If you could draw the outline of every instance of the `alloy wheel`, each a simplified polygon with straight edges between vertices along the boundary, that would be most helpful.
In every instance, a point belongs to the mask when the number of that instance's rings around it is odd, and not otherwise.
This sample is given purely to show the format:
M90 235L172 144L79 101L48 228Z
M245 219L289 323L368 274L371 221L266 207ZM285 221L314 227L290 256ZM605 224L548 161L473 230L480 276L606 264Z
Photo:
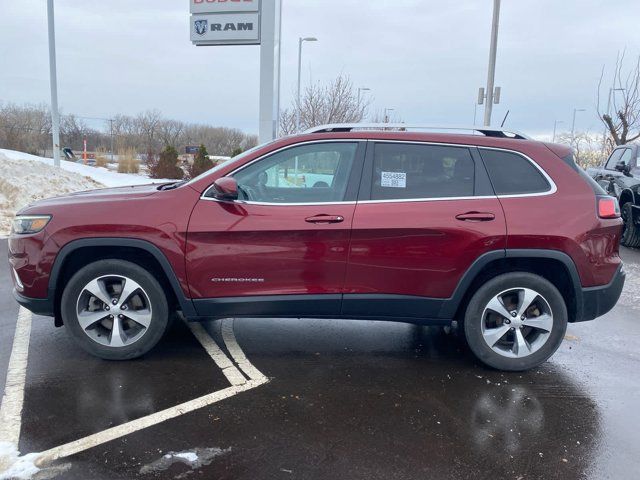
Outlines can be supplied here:
M520 358L528 356L539 350L549 339L554 324L553 313L547 300L538 292L532 289L523 287L506 290L493 297L485 307L482 316L482 336L487 345L495 352L503 356L511 358Z
M138 283L128 277L117 275L108 275L96 278L87 283L78 296L76 310L79 324L84 333L94 341L102 345L116 348L130 345L136 342L145 334L149 327L152 319L152 309L148 294Z

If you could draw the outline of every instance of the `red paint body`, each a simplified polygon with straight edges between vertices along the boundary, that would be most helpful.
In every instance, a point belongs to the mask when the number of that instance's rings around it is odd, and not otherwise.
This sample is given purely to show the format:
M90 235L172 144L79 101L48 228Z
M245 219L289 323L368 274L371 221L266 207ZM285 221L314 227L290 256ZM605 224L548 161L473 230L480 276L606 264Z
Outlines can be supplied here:
M532 141L462 135L397 132L356 132L304 135L275 141L184 186L161 192L154 186L131 187L103 190L42 201L23 209L22 214L50 214L53 218L44 231L33 235L11 235L9 242L9 257L25 288L18 293L31 298L46 298L52 266L61 247L79 238L106 237L142 239L156 246L168 260L186 299L267 295L380 293L449 299L464 274L482 253L504 249L539 249L556 250L568 254L576 265L582 288L608 284L619 266L618 243L621 230L621 219L598 219L594 195L588 184L557 156L569 152L555 145L556 154L544 144ZM261 205L200 199L215 180L269 152L304 141L331 139L419 141L502 148L521 152L535 160L557 184L556 194L534 197L371 203L350 202L327 205ZM470 212L487 212L494 216L493 221L461 221L455 217ZM343 217L341 223L310 223L305 220L318 214ZM249 280L237 283L218 281L229 277Z

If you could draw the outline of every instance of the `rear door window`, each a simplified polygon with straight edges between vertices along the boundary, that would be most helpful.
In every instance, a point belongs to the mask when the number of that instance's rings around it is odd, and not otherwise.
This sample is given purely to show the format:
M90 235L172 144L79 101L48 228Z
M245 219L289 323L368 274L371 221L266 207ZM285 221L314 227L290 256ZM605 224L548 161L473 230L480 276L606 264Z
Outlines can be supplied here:
M528 160L523 156L513 152L499 150L479 149L488 172L495 191L497 195L507 195L530 194L547 192L551 189L551 185L541 172Z
M397 143L376 143L374 149L371 188L371 200L422 199L474 196L475 164L468 148L462 147Z

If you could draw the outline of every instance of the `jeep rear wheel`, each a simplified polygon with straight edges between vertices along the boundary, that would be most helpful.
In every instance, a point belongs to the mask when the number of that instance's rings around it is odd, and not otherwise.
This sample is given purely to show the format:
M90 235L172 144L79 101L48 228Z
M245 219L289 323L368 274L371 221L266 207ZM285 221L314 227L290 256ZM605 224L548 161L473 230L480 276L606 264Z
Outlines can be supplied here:
M85 266L74 275L66 286L61 299L61 312L67 330L77 343L88 352L100 358L112 360L122 360L136 358L146 353L158 343L167 328L168 322L168 307L166 298L162 288L151 274L136 264L120 260L103 260Z
M468 306L464 321L465 336L472 351L485 364L501 370L519 371L534 368L547 360L557 349L563 340L567 325L567 310L563 297L554 285L540 276L522 272L504 274L496 277L485 284L474 294Z

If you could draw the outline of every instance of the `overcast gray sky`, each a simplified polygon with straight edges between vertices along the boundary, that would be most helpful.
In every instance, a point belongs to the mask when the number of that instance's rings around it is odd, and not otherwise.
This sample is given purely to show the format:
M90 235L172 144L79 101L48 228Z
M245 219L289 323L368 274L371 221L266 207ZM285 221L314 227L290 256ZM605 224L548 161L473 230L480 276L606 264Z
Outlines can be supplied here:
M372 88L373 111L392 107L405 122L471 124L478 87L485 85L492 6L492 0L435 1L431 0L283 0L282 105L289 105L295 90L298 36L317 36L320 42L304 45L303 82L329 81L342 73L350 75L356 85ZM189 41L188 1L184 0L56 0L59 100L64 112L93 117L108 117L118 113L131 114L156 107L167 117L257 132L259 47L193 47ZM636 0L503 0L497 63L496 84L503 88L502 103L494 109L494 123L499 124L508 108L511 112L507 125L536 135L551 131L555 119L564 120L563 128L569 130L574 107L587 109L578 115L577 129L600 131L595 109L597 85L603 63L612 68L617 52L626 47L629 58L640 54L640 3ZM0 102L49 103L46 0L0 0Z

